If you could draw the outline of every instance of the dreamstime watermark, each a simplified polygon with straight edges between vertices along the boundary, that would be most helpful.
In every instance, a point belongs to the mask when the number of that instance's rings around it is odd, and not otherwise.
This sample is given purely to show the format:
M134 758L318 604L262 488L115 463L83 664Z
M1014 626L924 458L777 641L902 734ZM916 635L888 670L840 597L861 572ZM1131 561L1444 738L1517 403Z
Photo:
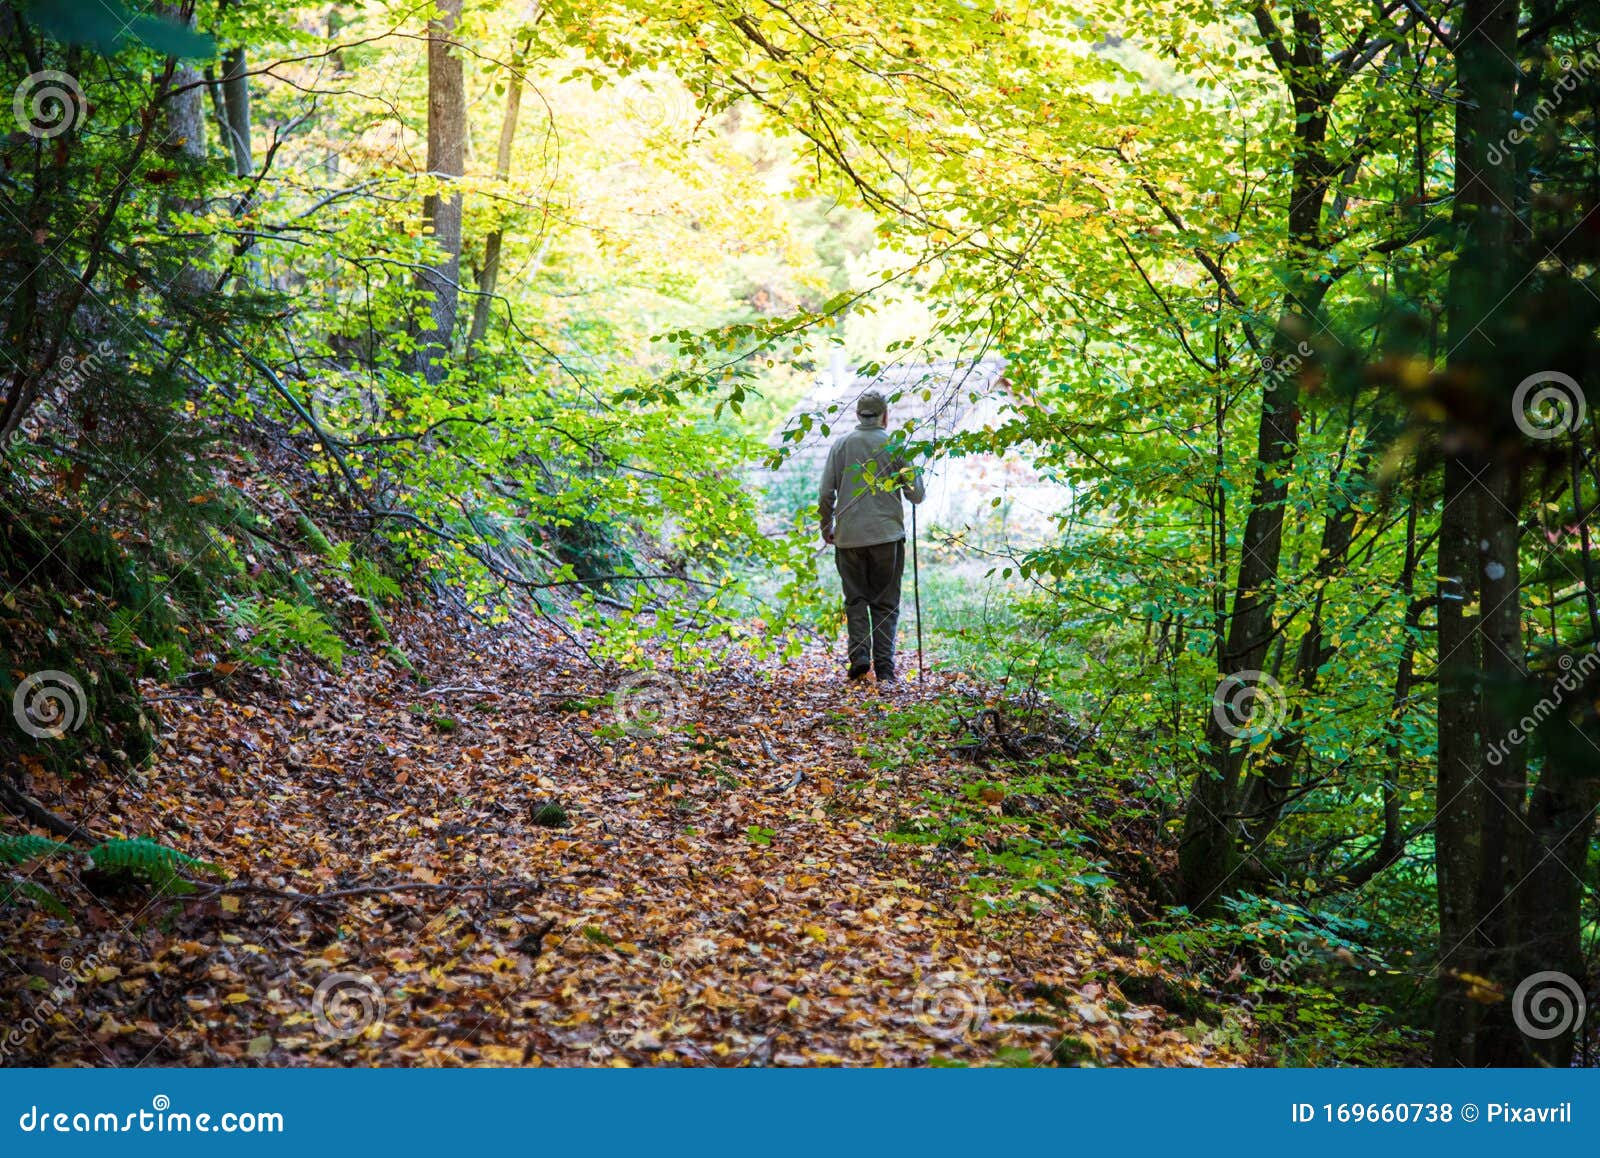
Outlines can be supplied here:
M386 1002L379 986L370 975L346 972L328 974L316 987L312 1004L313 1016L318 1032L333 1040L347 1040L361 1035L384 1017Z
M616 722L628 736L654 736L670 728L688 709L689 690L671 674L654 670L644 670L629 675L619 683L613 694L612 707Z
M1261 359L1261 366L1266 384L1270 386L1294 374L1298 374L1302 367L1314 356L1315 350L1308 341L1302 340L1297 345L1295 349L1282 357L1275 357L1269 353Z
M87 701L81 684L68 673L52 669L32 673L19 683L13 696L12 707L13 716L21 730L34 739L56 739L80 727L88 715Z
M1514 422L1523 434L1536 440L1549 440L1577 430L1584 421L1586 410L1584 391L1573 377L1558 371L1540 371L1524 379L1516 388L1512 397L1512 411Z
M80 122L88 106L77 79L70 74L55 70L42 70L28 75L15 88L13 98L13 112L16 123L29 135L38 139L54 138L70 130Z
M1508 732L1505 737L1489 746L1485 759L1491 766L1498 767L1516 746L1520 745L1562 705L1567 694L1579 689L1590 674L1600 667L1600 652L1588 651L1575 661L1571 655L1562 655L1557 662L1562 671L1550 693L1541 698Z
M110 339L102 339L83 355L63 354L56 361L56 384L69 391L77 389L89 376L104 371L107 362L117 355L115 344Z
M1255 670L1244 670L1224 677L1218 684L1213 696L1213 716L1221 731L1231 737L1251 740L1274 731L1282 724L1287 712L1287 697L1281 684L1268 673Z
M32 1105L19 1116L18 1128L25 1133L96 1134L150 1133L171 1134L204 1133L285 1133L284 1114L276 1111L227 1111L222 1113L173 1111L170 1097L159 1093L151 1099L150 1108L127 1112L54 1110Z
M925 978L915 991L912 998L912 1016L928 1036L941 1041L953 1041L971 1034L981 1033L987 1024L988 1010L983 987L980 982L953 971L945 971Z
M10 1028L0 1043L0 1060L10 1060L42 1027L55 1019L65 1007L73 1002L80 986L88 982L103 964L97 954L92 953L79 963L69 956L60 958L56 965L61 979L24 1019Z
M1528 976L1519 983L1512 996L1512 1014L1515 1025L1524 1035L1537 1040L1547 1040L1575 1030L1582 1025L1586 1014L1586 1002L1584 992L1578 982L1568 974L1557 971L1543 971Z
M1295 976L1320 959L1316 944L1311 938L1301 937L1291 945L1286 945L1281 956L1275 957L1264 951L1255 963L1254 977L1263 988L1274 989L1284 988L1291 984Z
M46 429L61 418L67 398L94 376L104 372L109 361L118 355L111 340L102 339L84 354L60 354L50 372L40 374L36 394L17 425L4 439L6 449L23 439L36 442L41 440Z
M384 416L387 402L383 389L378 384L349 376L321 382L313 388L310 403L310 413L322 431L346 439L362 436L378 424Z
M1490 145L1485 157L1490 164L1497 166L1510 159L1515 148L1531 138L1554 114L1574 90L1600 67L1600 56L1588 51L1580 59L1564 55L1559 61L1563 74L1558 78L1550 95L1542 97L1532 109L1525 113L1517 111L1518 122L1503 139Z

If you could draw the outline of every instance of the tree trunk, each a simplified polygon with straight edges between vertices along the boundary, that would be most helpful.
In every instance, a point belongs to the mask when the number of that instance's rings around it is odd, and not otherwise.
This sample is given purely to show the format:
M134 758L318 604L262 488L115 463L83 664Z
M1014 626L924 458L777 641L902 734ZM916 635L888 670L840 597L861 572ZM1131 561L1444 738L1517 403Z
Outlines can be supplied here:
M1296 42L1291 61L1280 42L1273 55L1282 60L1296 115L1296 140L1287 237L1292 279L1271 344L1270 371L1264 388L1250 507L1243 534L1226 642L1218 657L1219 680L1242 679L1241 687L1257 686L1272 635L1272 618L1292 460L1298 448L1300 376L1294 369L1304 362L1303 345L1313 333L1328 285L1315 275L1315 255L1321 250L1321 219L1332 172L1325 151L1331 93L1311 81L1323 54L1320 24L1307 8L1296 13ZM1245 753L1219 711L1207 719L1206 746L1212 762L1198 773L1186 809L1179 849L1179 895L1193 911L1204 911L1219 902L1240 861L1237 816L1240 779Z
M1293 680L1295 688L1303 695L1310 695L1319 684L1321 669L1338 651L1326 641L1324 618L1326 585L1344 571L1357 524L1359 494L1367 486L1367 472L1388 431L1375 421L1368 429L1350 467L1336 472L1328 488L1320 545L1313 573L1318 583L1308 623L1296 649ZM1250 778L1243 791L1246 836L1251 846L1261 843L1276 826L1294 783L1294 773L1304 747L1305 733L1303 704L1296 704L1282 732L1271 743L1259 771Z
M1403 623L1404 638L1393 685L1389 723L1383 751L1388 770L1381 789L1382 809L1382 830L1378 846L1364 857L1332 874L1334 883L1345 889L1358 888L1397 861L1405 851L1407 835L1401 828L1401 785L1398 773L1404 758L1403 719L1414 688L1417 641L1423 611L1434 604L1435 600L1414 598L1416 572L1421 559L1417 538L1418 505L1421 500L1420 478L1409 499L1406 534L1406 549L1397 591L1406 599L1406 611Z
M486 337L492 316L499 275L503 230L497 226L486 239L482 267L478 280L479 293L476 299L468 339L469 354L477 349ZM526 62L529 40L520 41L510 62L506 102L496 154L496 179L503 182L510 178L512 156L524 85L523 70Z
M232 157L233 172L238 176L250 176L253 172L253 159L251 143L251 100L245 47L240 46L225 52L222 59L223 69L221 87L227 143Z
M1438 753L1436 828L1440 990L1435 1042L1435 1064L1476 1066L1508 1060L1504 1046L1512 1040L1507 1001L1487 1004L1472 1000L1482 977L1505 982L1508 874L1514 859L1507 844L1509 819L1520 818L1523 762L1515 747L1487 784L1486 734L1509 727L1501 708L1511 687L1500 683L1494 696L1484 696L1486 678L1520 679L1522 665L1517 558L1519 488L1507 465L1496 463L1486 432L1455 424L1444 434L1444 487L1438 567L1440 579ZM1516 86L1518 0L1464 0L1457 51L1458 95L1455 142L1457 187L1452 218L1462 240L1448 287L1449 378L1462 389L1481 395L1498 371L1495 314L1506 298L1514 166L1492 164L1487 152L1510 133Z
M437 0L435 17L428 24L428 108L427 163L430 175L454 180L463 176L466 135L466 114L463 63L453 47L463 0ZM418 368L431 383L443 378L443 361L450 352L457 317L462 236L462 198L459 191L426 195L423 206L425 230L432 238L439 252L437 263L418 277L418 285L427 298L428 318L419 335Z
M208 88L200 72L187 62L179 60L171 76L171 93L165 101L160 150L170 158L178 158L190 165L202 165L206 155L206 120L205 105ZM172 283L184 295L202 297L213 289L213 278L203 266L187 261ZM193 14L179 5L158 5L158 10L173 19L194 26ZM187 198L170 198L164 204L164 211L193 212L200 208L200 202ZM197 248L196 257L205 257L205 252Z

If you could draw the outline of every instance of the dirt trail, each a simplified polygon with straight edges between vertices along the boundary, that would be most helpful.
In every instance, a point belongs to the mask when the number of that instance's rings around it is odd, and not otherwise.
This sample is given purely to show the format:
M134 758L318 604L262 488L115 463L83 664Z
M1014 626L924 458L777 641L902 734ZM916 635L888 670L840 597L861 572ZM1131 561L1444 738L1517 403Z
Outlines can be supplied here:
M479 650L412 622L409 641L435 682L429 692L388 664L297 674L279 687L233 679L220 691L160 700L165 732L157 766L133 779L62 792L35 785L53 806L111 832L146 833L226 867L232 882L301 893L411 881L437 887L309 905L237 890L199 900L87 894L71 866L36 871L76 912L73 924L18 906L0 916L9 929L0 1000L13 1025L30 1016L41 1026L10 1060L62 1064L627 1064L755 1065L1049 1062L1051 1057L1102 1064L1217 1064L1231 1059L1164 1010L1126 1001L1109 978L1156 972L1146 960L1119 958L1076 913L972 919L965 855L884 841L905 801L954 783L947 761L876 774L859 753L889 702L870 687L841 687L834 666L815 656L785 667L724 669L694 685L644 676L623 689L621 714L598 701L613 688L586 666L553 662L550 652L500 641ZM932 696L937 688L902 685L896 698ZM530 891L441 887L515 882Z

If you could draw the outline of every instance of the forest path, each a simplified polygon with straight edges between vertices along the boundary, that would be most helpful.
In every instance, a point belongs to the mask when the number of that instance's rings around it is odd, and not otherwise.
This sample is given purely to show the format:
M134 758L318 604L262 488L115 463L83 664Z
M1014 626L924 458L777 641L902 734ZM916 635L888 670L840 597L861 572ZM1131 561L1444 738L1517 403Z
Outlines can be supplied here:
M668 677L635 677L618 691L585 665L552 663L550 652L502 640L479 650L420 620L405 625L408 648L436 680L429 691L383 661L333 674L308 669L277 686L243 684L167 702L159 764L135 780L53 800L129 833L146 833L226 866L230 892L185 902L104 898L75 929L40 925L35 973L52 981L50 953L97 964L64 1021L41 1029L29 1053L90 1064L668 1064L741 1065L974 1063L1213 1064L1238 1059L1166 1010L1126 1000L1116 980L1159 974L1149 960L1112 951L1086 917L1060 906L1039 914L972 918L968 855L883 839L926 790L954 791L959 765L943 758L888 770L872 768L875 725L895 705L937 695L937 680L880 694L871 684L846 686L821 655L783 666L725 668L685 686ZM302 893L410 881L428 886L307 906L269 894L273 889ZM3 1003L31 1000L9 977Z

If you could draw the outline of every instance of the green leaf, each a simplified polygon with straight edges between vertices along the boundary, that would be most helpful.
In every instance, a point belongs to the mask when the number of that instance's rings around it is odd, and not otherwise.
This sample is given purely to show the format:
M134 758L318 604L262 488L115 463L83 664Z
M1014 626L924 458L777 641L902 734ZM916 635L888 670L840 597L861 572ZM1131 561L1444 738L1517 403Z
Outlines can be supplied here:
M216 45L212 38L169 18L148 14L133 14L118 0L32 0L27 6L27 15L39 28L61 43L86 45L111 56L125 46L129 37L162 54L182 58L210 58L216 55Z

